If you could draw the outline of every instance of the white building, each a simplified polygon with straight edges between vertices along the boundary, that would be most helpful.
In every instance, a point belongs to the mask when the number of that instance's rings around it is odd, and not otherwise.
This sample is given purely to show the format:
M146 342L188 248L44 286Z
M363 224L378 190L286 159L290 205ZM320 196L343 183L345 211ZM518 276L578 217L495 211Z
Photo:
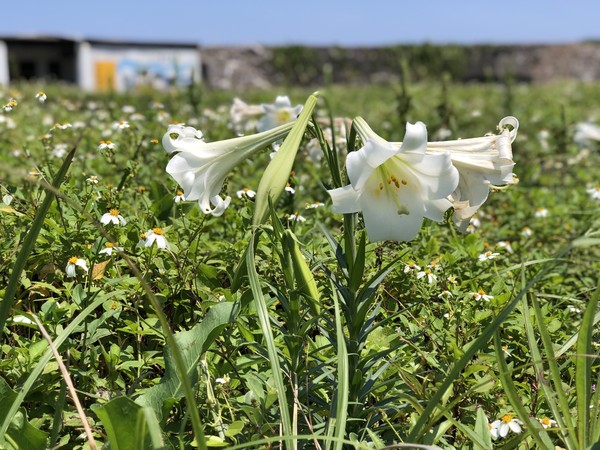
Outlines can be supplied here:
M76 84L85 90L110 91L123 91L142 86L151 86L158 89L164 89L170 86L184 86L202 80L202 69L200 52L197 44L185 43L130 42L88 39L73 39L49 36L0 37L0 85L8 85L11 81L37 79L58 80Z

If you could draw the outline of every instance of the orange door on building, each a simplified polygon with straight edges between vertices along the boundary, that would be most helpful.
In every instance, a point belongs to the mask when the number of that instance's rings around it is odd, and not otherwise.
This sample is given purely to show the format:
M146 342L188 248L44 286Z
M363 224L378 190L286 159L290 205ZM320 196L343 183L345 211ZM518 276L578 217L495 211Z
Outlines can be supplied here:
M96 81L96 89L99 91L110 91L115 90L116 84L116 66L115 62L111 61L98 61L95 63Z

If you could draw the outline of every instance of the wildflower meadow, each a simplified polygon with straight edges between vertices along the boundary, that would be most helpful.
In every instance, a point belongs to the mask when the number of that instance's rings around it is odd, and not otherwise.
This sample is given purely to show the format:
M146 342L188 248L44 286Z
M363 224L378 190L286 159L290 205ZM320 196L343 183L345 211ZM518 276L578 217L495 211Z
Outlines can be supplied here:
M396 85L295 87L240 92L212 91L200 85L167 92L85 93L69 86L31 82L0 88L0 191L0 293L0 448L7 449L378 449L600 449L600 308L600 85L568 82L539 85L510 82L459 84L443 81Z

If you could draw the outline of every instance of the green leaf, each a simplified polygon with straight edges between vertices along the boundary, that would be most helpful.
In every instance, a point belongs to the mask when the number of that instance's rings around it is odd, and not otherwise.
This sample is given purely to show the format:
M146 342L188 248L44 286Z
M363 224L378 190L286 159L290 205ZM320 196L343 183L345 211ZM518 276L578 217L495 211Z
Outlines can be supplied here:
M234 422L230 424L224 434L228 437L233 437L240 433L244 427L244 423L241 421L234 421Z
M101 421L109 440L111 450L148 449L159 449L165 447L159 432L160 428L155 416L132 400L126 397L117 397L104 405L104 406L92 408Z
M22 407L11 419L7 430L5 438L9 446L7 448L21 449L42 450L47 449L47 442L48 434L36 428L28 422L25 411ZM11 412L11 407L17 400L17 394L10 387L3 378L0 378L0 409L0 423L7 419L7 415Z
M20 283L21 275L25 267L29 255L33 249L39 234L43 226L46 215L56 195L53 191L49 191L38 210L30 229L25 238L10 276L2 302L0 302L0 336L2 336L7 317L17 292L17 289ZM67 155L63 163L53 179L52 186L56 191L62 183L74 156L77 146L75 146Z
M265 170L260 181L257 189L255 209L253 220L253 225L257 225L262 223L267 219L269 202L274 205L287 184L296 154L303 137L310 118L317 101L318 92L309 96L300 115L296 120L293 127L281 147Z
M190 330L174 334L175 340L181 351L184 360L186 373L190 382L195 383L198 378L198 363L201 356L209 347L226 325L234 321L239 313L239 303L223 302L215 305L209 310L205 318ZM162 418L163 401L172 398L178 398L183 396L182 386L175 370L175 363L170 350L165 348L165 374L159 384L146 390L136 401L139 405L151 407L158 417Z
M315 316L320 315L320 295L316 283L308 265L298 245L297 237L288 229L283 233L282 246L285 252L291 257L295 280L296 288L306 296L311 313Z
M577 356L575 365L576 371L576 376L577 408L578 413L577 417L578 443L580 448L587 448L590 443L590 434L589 423L590 411L592 376L592 365L595 359L592 352L592 341L594 333L593 323L600 295L600 282L587 306L581 325L577 342Z
M19 407L36 381L53 357L52 349L48 349L32 370L20 389L14 401L9 405L4 402L0 402L3 406L9 407L7 415L3 417L0 414L0 437L6 433L10 423L10 418L16 415ZM71 322L54 340L55 347L59 348L69 336L80 324L85 318L105 301L119 293L113 292L103 296L100 296L76 317Z

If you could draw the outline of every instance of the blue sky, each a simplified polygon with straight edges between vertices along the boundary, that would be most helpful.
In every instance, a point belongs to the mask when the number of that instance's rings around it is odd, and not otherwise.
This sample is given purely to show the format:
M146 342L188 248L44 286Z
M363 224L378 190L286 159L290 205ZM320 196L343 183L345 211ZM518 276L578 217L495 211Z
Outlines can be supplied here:
M302 44L311 45L370 46L405 43L564 43L590 39L600 39L600 0L569 1L541 0L454 1L400 0L298 0L294 2L283 0L201 0L195 1L173 0L63 0L3 0L0 34L52 34L68 36L132 40L190 42L206 46L263 44L268 45Z

